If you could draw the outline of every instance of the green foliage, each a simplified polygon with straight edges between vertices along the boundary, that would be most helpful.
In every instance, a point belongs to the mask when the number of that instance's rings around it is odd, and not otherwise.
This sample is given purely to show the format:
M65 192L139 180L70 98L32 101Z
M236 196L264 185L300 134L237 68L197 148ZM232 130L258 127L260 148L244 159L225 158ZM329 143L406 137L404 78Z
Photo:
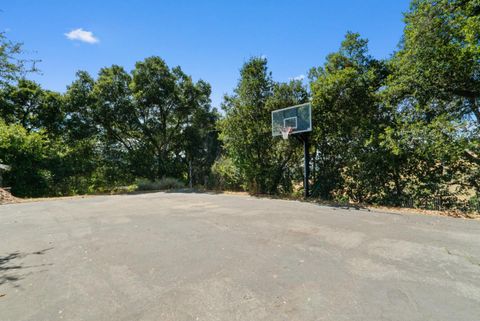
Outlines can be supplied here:
M65 138L68 143L86 139L87 140L94 138L97 133L97 127L95 126L93 106L94 108L94 98L92 94L93 88L95 81L87 72L81 71L76 73L76 78L68 88L65 94L65 102L63 108L65 115Z
M41 132L37 133L30 133L20 125L7 125L4 121L0 120L0 161L11 165L11 170L4 175L5 181L4 183L12 187L12 191L15 195L24 196L38 196L48 194L53 178L53 174L49 167L55 163L56 155L48 139Z
M443 1L423 0L412 2L410 10L405 16L406 27L401 47L389 64L391 72L383 100L394 110L395 123L386 132L385 143L397 157L397 171L403 179L401 189L404 193L416 196L438 194L457 195L464 191L479 190L480 166L479 132L480 120L479 100L480 96L480 38L479 1Z
M106 144L103 152L111 167L119 168L119 174L146 177L153 179L168 175L182 177L192 165L195 183L203 181L203 177L209 173L210 167L218 153L218 145L214 128L217 115L210 107L210 86L201 80L196 83L178 67L170 69L160 57L151 57L137 63L131 76L118 66L102 69L90 95L93 108L91 113L94 121L98 126L100 139Z
M79 71L64 95L44 90L35 82L21 78L15 83L15 73L21 71L21 66L5 65L5 70L11 77L3 76L3 85L0 89L0 119L5 130L1 132L3 148L0 152L0 160L12 166L13 170L6 176L6 182L12 186L12 191L20 196L60 195L112 190L116 186L127 185L139 177L147 177L153 180L167 175L183 179L190 175L194 184L203 183L210 174L210 169L220 150L215 124L219 114L210 107L210 85L202 80L195 82L178 67L170 69L160 57L150 57L139 63L130 75L123 68L115 65L101 70L97 80L84 71ZM20 47L0 51L0 62L3 54L20 53ZM14 61L8 57L3 57L4 61Z
M451 58L447 55L431 57L425 54L434 52L441 43L427 43L432 38L455 37L450 29L444 29L446 34L437 34L438 29L430 29L437 19L429 11L445 10L446 2L417 1L412 6L412 11L406 15L407 26L402 48L391 61L384 62L373 59L368 55L367 41L360 38L358 34L349 33L338 52L328 56L324 67L312 70L310 75L314 109L314 120L321 120L321 125L314 126L316 179L313 190L315 194L325 198L335 198L347 196L351 201L400 205L411 199L424 200L439 194L453 206L462 193L478 187L478 179L480 171L478 160L478 127L474 103L465 96L461 97L458 88L478 88L475 77L470 79L461 73L461 62L444 61ZM477 73L478 60L463 66L469 68L470 76ZM450 68L458 69L454 78L449 78ZM446 74L433 76L434 70ZM456 84L449 83L457 76ZM463 55L459 51L454 55Z
M472 196L468 201L468 210L475 213L480 214L480 196L478 195L474 195L476 196Z
M417 121L409 121L404 114L402 120L391 127L387 128L383 137L383 145L394 155L396 162L395 170L399 177L395 181L397 185L396 196L404 198L424 198L430 195L447 195L459 192L463 185L461 181L465 167L461 159L466 141L457 135L465 126L453 120L442 117L438 117L431 122Z
M35 66L36 61L34 60L22 58L23 51L22 44L13 42L6 38L5 32L0 32L0 89L22 78L26 73L38 71Z
M396 69L392 77L392 85L398 93L409 94L424 103L433 97L440 99L455 100L455 104L441 105L437 108L447 108L450 112L459 114L474 113L480 122L478 100L480 92L480 5L479 1L449 0L416 0L412 2L410 10L405 16L406 25L401 49L396 55L392 63Z
M214 182L213 187L217 189L224 190L238 190L242 189L243 180L241 176L240 171L235 165L231 159L223 156L213 163L212 170L212 177Z
M371 58L368 54L367 41L361 38L358 34L348 33L338 52L329 55L323 68L314 69L310 72L314 122L319 123L314 128L312 136L315 149L315 170L318 174L314 183L313 194L328 199L336 197L340 194L346 194L353 200L358 202L375 201L384 193L385 182L383 172L388 170L386 150L379 145L379 135L390 120L389 113L380 102L379 95L386 77L386 69L383 62Z
M179 189L185 187L184 183L179 180L175 178L167 177L165 177L160 179L152 181L151 180L143 179L137 181L136 185L138 186L138 190L142 191L153 190L164 190Z
M223 107L226 113L225 117L219 122L220 137L227 155L239 171L244 180L244 186L250 193L266 193L271 194L279 192L281 188L285 190L291 189L291 181L285 177L289 163L294 161L295 149L291 146L271 137L271 111L278 108L305 102L307 98L307 92L300 83L293 81L288 84L275 83L268 71L266 58L253 58L245 63L240 72L240 79L233 96L226 96Z
M5 184L12 187L12 194L19 196L36 196L82 194L94 192L102 183L96 184L95 176L98 159L92 156L94 142L81 141L71 146L66 146L60 141L48 137L44 131L29 132L22 126L17 124L7 125L0 119L0 160L5 163L11 165L12 170L5 174Z
M16 124L20 124L28 131L43 129L50 135L58 135L61 129L63 120L62 107L62 98L60 94L53 92L44 90L36 83L32 81L21 78L16 86L9 85L4 88L1 94L0 115L3 119L9 123Z
M193 185L206 184L222 189L244 189L251 193L286 194L295 195L302 180L302 147L294 140L285 141L271 137L271 111L311 100L313 108L312 154L313 196L339 201L435 207L439 198L443 207L462 208L478 206L478 197L467 200L469 196L480 193L480 2L476 0L413 0L405 19L406 27L398 50L389 60L377 60L368 54L368 41L356 33L348 32L338 51L330 54L323 65L310 71L310 93L299 80L283 83L274 81L264 58L252 58L242 66L238 83L231 95L225 96L222 114L211 108L209 84L202 80L194 81L179 67L170 68L160 57L150 57L138 62L131 73L116 65L100 69L97 79L81 70L64 94L44 90L36 83L25 78L29 62L21 58L21 45L10 42L0 32L0 161L13 167L4 177L17 196L56 195L131 190L130 184L142 176L138 189L166 189L183 187L183 182L192 181Z

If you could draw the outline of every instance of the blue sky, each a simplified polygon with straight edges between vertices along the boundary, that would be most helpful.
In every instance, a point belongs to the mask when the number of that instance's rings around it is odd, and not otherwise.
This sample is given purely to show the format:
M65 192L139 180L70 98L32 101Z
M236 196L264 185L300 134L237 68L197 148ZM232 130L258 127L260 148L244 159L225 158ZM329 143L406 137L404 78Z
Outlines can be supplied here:
M77 70L85 70L96 76L100 68L114 64L123 65L128 72L133 69L135 62L153 55L161 56L171 67L178 65L195 79L204 79L212 85L212 104L219 107L223 94L231 93L237 82L241 65L251 56L266 56L275 81L287 81L291 78L306 74L311 67L322 65L327 54L337 50L347 30L354 31L369 39L369 46L372 55L378 58L387 58L396 49L403 30L402 12L408 10L409 0L346 0L288 1L284 0L190 1L183 0L169 1L26 1L3 1L0 5L0 30L6 31L7 38L23 43L29 57L41 59L39 66L43 74L33 76L44 88L64 92L67 85L71 83Z

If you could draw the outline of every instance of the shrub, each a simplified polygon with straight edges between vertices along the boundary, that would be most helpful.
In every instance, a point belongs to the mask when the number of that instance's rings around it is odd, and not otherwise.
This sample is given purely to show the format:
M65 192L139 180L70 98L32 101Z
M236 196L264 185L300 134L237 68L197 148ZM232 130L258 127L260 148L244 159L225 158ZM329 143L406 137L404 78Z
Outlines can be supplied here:
M468 200L468 210L475 213L480 214L480 195L475 195Z
M233 163L231 159L226 157L222 157L213 164L212 169L212 174L214 182L214 188L222 190L241 190L241 186L242 180L239 170Z
M138 190L162 190L177 189L185 187L184 183L179 180L175 178L168 177L164 177L164 178L157 180L153 181L144 179L139 180L136 184L138 186Z
M55 152L52 148L49 140L40 132L34 132L30 133L20 125L8 125L0 119L0 163L4 163L11 166L11 170L4 175L5 181L5 185L12 187L12 193L17 196L37 196L49 194L49 185L51 185L53 174L49 169L55 157Z

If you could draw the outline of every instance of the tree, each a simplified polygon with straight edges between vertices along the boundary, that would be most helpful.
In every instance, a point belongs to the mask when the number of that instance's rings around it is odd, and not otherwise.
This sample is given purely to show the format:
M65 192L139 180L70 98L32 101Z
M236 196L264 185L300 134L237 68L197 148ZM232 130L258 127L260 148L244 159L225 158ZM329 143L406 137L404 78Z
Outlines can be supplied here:
M191 125L192 121L199 110L210 112L210 86L201 80L196 83L178 67L170 69L160 57L150 57L136 64L132 79L131 87L134 99L136 115L138 121L139 129L142 134L144 145L141 153L152 153L154 162L146 176L152 178L159 178L166 175L179 176L186 172L186 158L194 156L186 154L184 143L185 135Z
M444 141L444 145L438 145L438 151L455 151L457 154L447 157L452 161L443 165L450 170L457 169L456 175L447 175L442 179L443 185L462 186L479 190L480 168L480 99L480 5L479 1L451 0L417 0L412 2L409 12L405 16L406 27L400 49L394 56L390 64L392 73L389 79L386 101L397 111L397 127L394 131L415 133L417 127L455 129L454 133L432 134L437 138L433 144ZM436 152L437 160L446 158ZM448 188L437 186L439 190Z
M267 151L271 152L270 159L271 169L269 173L271 176L267 181L271 187L271 193L292 193L293 189L292 182L303 182L303 159L302 144L292 137L286 142L278 138L272 138L273 148ZM271 111L308 102L310 96L301 80L292 80L287 83L275 82L273 86L273 91L272 96L268 98L265 106L269 112L268 125L269 129L268 136L271 137Z
M131 76L120 66L114 65L108 68L102 68L99 73L98 78L93 87L92 94L94 103L92 107L92 117L97 127L101 144L102 162L104 169L103 175L108 185L113 185L123 182L132 180L135 173L142 173L139 166L134 162L133 157L137 151L141 146L141 135L139 132L139 126L132 98L132 92L130 88Z
M12 191L15 195L24 196L35 196L46 195L50 193L52 186L52 171L49 169L55 157L55 152L51 147L49 140L42 132L29 133L25 128L18 124L7 125L4 121L0 119L0 154L2 161L11 165L11 170L5 174L5 183L12 187Z
M313 141L316 149L315 158L317 176L313 189L314 194L327 198L345 194L351 199L361 202L368 201L378 201L388 184L385 173L388 173L388 158L380 145L379 135L390 120L389 113L381 103L378 94L383 88L387 73L384 63L375 59L368 55L367 40L363 39L356 33L347 33L339 51L328 56L325 65L310 72L313 109L313 118L315 122L313 133Z
M270 73L267 68L267 60L262 58L253 58L244 64L240 72L240 80L232 96L226 96L223 105L226 115L219 123L220 137L227 155L238 169L245 182L245 188L252 193L276 193L282 181L282 176L286 171L287 166L291 160L294 150L291 146L271 137L271 111L279 108L302 103L306 101L308 97L306 91L299 82L292 82L288 84L278 84L273 81ZM287 181L284 187L289 188L291 182Z
M218 139L218 133L215 126L219 116L215 109L212 111L208 108L199 108L193 113L187 126L185 129L182 149L185 150L185 164L188 169L188 176L189 180L193 185L198 184L203 184L208 183L208 178L210 174L212 165L218 157L220 153L220 143Z
M428 202L434 196L443 196L445 201L449 200L452 206L456 202L455 195L459 192L458 187L462 187L459 179L462 179L465 167L461 159L461 152L468 142L457 135L462 128L462 124L446 116L440 116L430 121L427 121L417 118L412 111L404 112L396 116L396 122L390 127L386 128L385 133L382 138L382 145L387 148L394 157L395 163L394 171L399 176L395 178L395 199L390 200L392 204L412 198L418 201ZM457 189L453 188L457 185Z
M21 78L16 86L8 85L4 88L0 108L0 116L9 123L19 123L28 131L44 129L49 134L58 134L62 126L63 119L62 108L62 98L60 94L50 91L45 91L36 83L32 81Z
M392 81L391 86L396 86L399 93L412 93L422 103L433 97L450 100L451 104L438 106L443 107L459 116L470 115L475 115L477 121L480 125L480 107L479 103L480 89L480 5L479 1L455 0L414 0L411 5L410 10L405 16L406 25L400 51L395 56L393 62L396 68L396 73L392 75Z
M38 116L39 112L42 107L42 103L41 103L43 92L39 85L29 80L21 79L16 86L8 86L4 95L4 103L1 111L2 117L11 123L19 123L29 131L38 127Z
M13 42L7 39L4 32L0 32L0 89L19 80L19 79L24 78L27 73L37 71L35 64L38 61L21 58L23 53L22 44Z
M78 71L76 74L76 78L69 87L68 85L65 95L65 102L64 107L65 117L66 137L68 141L73 142L86 139L90 139L97 134L97 128L96 128L92 110L95 101L92 93L95 82L93 78L85 71Z
M92 114L102 141L105 160L109 162L108 168L116 167L123 170L123 174L154 179L166 176L174 176L182 179L188 176L190 166L195 167L196 182L202 182L204 177L208 174L216 153L212 148L216 135L212 135L216 117L210 106L210 85L201 80L195 83L178 67L170 69L160 57L150 57L137 64L131 76L118 66L102 69L92 91L93 107Z
M61 176L69 179L67 185L73 186L73 191L77 193L84 193L104 183L102 182L95 184L92 180L101 163L101 153L98 138L99 130L94 117L94 110L95 98L92 93L95 82L93 78L86 71L77 71L76 78L67 89L64 98L63 110L65 115L64 120L64 132L62 136L58 138L69 148L63 158L64 166L62 167L63 171Z

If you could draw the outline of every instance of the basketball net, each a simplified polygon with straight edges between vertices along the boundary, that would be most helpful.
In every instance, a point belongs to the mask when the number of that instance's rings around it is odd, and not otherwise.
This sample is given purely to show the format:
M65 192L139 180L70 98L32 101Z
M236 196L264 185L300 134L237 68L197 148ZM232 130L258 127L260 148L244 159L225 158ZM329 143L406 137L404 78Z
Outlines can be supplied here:
M290 133L292 132L293 128L291 127L282 127L281 130L282 138L285 140L289 139L288 138Z

